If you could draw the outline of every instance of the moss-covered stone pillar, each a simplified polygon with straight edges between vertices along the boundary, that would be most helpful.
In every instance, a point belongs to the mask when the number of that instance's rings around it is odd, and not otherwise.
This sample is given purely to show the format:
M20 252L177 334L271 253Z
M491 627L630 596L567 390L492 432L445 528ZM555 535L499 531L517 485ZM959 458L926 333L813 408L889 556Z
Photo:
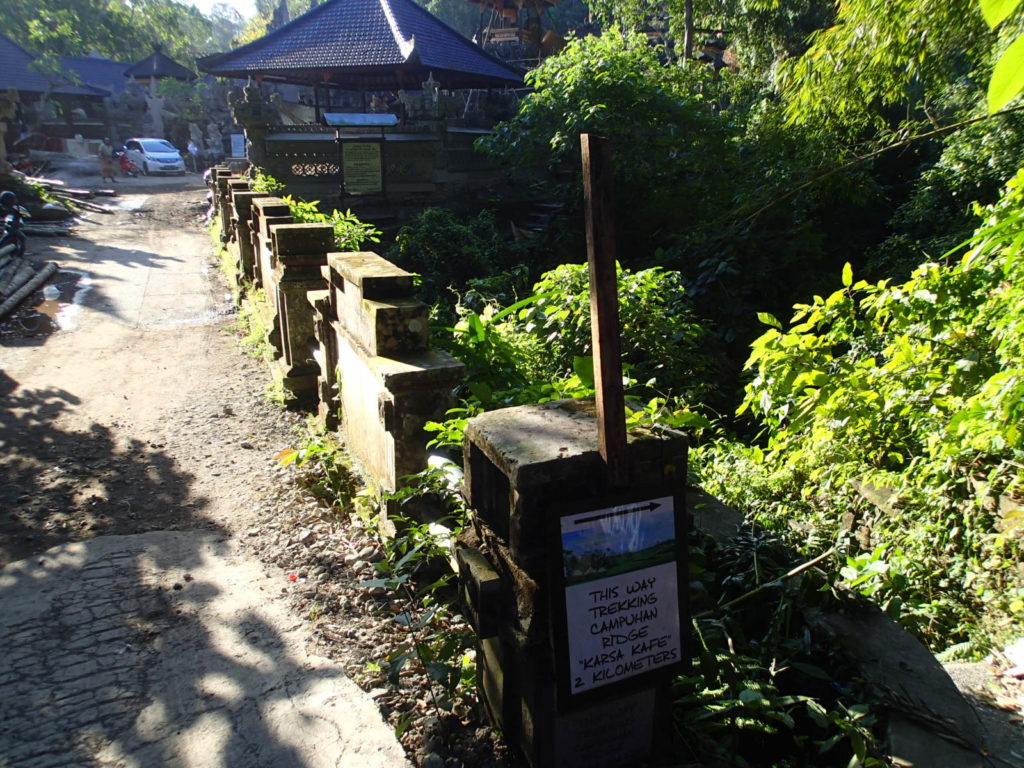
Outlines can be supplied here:
M270 232L272 226L278 224L293 223L289 205L280 198L271 196L252 199L250 206L250 240L253 253L254 285L266 289L274 270L274 258ZM273 304L273 298L268 292L268 299Z
M223 172L218 172L213 181L215 186L214 193L221 232L220 237L223 243L229 242L233 236L231 213L231 184L245 180L229 171Z
M287 393L294 399L312 404L316 400L319 369L314 354L314 332L313 313L307 298L307 292L320 289L323 280L320 269L326 262L328 253L334 246L333 225L320 223L285 223L270 226L274 265L272 285L266 291L275 295L275 321L280 335L281 355L275 366Z
M612 488L606 466L599 452L595 403L588 401L560 401L491 411L471 419L466 430L464 494L475 515L457 553L467 612L478 633L478 691L489 717L537 768L626 768L656 759L672 731L669 683L688 657L687 643L684 493L688 444L681 433L634 432L627 436L628 489Z
M430 437L422 430L427 421L440 419L452 403L452 391L464 376L464 365L446 353L428 348L428 306L414 297L413 275L371 252L333 253L328 257L331 323L335 332L333 352L336 358L338 386L337 403L327 407L341 411L348 450L378 487L391 492L401 486L403 477L426 469L426 444ZM327 371L320 390L333 388L333 372Z
M268 193L262 192L256 192L249 189L233 189L232 194L233 218L235 233L235 239L229 244L229 248L237 260L239 273L241 278L251 283L255 281L256 271L254 250L251 225L253 212L252 201L258 198L270 197Z

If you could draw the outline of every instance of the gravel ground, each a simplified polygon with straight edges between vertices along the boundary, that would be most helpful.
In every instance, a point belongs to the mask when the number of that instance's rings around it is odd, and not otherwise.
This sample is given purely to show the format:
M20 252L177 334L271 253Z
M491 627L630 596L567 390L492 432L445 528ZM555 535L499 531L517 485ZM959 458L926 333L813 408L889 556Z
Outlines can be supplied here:
M321 654L342 662L350 676L374 697L387 721L394 727L411 758L418 764L430 768L468 766L483 768L516 768L521 765L491 729L481 723L472 706L461 700L446 708L443 689L431 681L417 662L406 663L395 684L378 668L387 666L386 658L410 646L411 632L402 622L410 603L402 596L379 587L367 588L358 585L379 575L373 564L384 558L374 532L346 514L340 514L323 506L298 483L299 473L295 472L278 484L274 498L268 498L257 523L249 532L249 546L261 558L280 567L288 580L289 601L297 614L312 623ZM448 633L468 630L459 619L438 624L439 630Z

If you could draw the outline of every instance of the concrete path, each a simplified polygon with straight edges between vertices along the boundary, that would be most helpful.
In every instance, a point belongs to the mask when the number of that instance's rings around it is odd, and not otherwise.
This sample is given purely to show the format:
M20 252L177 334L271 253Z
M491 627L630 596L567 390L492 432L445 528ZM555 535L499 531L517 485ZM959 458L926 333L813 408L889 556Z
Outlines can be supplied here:
M217 321L218 296L208 265L211 244L207 233L172 216L174 207L202 205L201 185L188 178L164 194L125 196L119 212L74 238L32 245L81 277L63 330L51 337L0 348L0 378L12 441L0 460L0 515L23 523L0 528L20 551L42 552L0 567L0 768L178 768L395 768L408 766L403 750L373 703L333 662L306 653L307 631L280 600L285 574L270 575L233 545L230 531L244 531L253 512L245 494L257 470L265 473L267 461L225 439L242 429L243 402L234 404L240 416L227 420L219 386L232 357ZM90 505L105 514L69 515L61 505ZM89 536L116 525L139 526L126 535ZM87 539L34 550L23 542L67 541ZM66 488L49 475L74 478ZM19 489L7 500L3 490L17 485Z
M103 232L104 242L98 242L84 254L77 250L66 254L61 263L86 268L90 274L86 299L89 306L127 326L147 328L163 328L210 323L217 318L211 295L211 273L203 256L213 248L206 234L183 229L180 239L168 240L166 228L147 231L142 227L118 226ZM108 206L123 211L129 211L142 220L155 204L156 196L135 194L113 199Z
M159 766L255 768L319 767L384 768L406 765L403 751L367 696L332 662L306 654L302 627L274 598L279 592L257 566L236 554L227 543L194 532L158 532L125 536L110 536L54 548L42 556L13 563L0 571L0 766L34 768L101 765L134 768Z

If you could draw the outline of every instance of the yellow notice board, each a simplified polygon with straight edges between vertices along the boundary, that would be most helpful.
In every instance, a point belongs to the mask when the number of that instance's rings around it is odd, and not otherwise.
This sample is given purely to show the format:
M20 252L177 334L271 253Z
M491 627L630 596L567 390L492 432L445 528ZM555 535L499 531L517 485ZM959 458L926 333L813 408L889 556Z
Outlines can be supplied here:
M345 194L360 194L377 193L382 191L382 177L381 146L380 142L360 142L343 143L343 181Z

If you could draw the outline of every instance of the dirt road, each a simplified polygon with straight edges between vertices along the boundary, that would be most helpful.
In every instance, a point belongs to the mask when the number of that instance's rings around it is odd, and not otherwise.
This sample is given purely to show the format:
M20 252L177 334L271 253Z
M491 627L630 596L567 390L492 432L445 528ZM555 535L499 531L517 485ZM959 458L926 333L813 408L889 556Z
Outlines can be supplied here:
M261 390L268 381L262 367L240 355L230 332L230 310L212 260L213 249L203 222L205 189L196 175L178 179L139 179L122 185L113 215L93 214L72 238L30 240L30 258L57 261L62 271L46 295L35 297L43 314L25 311L0 326L0 641L0 766L146 765L404 766L404 754L370 700L332 662L307 654L308 628L282 605L284 574L266 570L237 544L255 523L261 503L281 480L271 456L294 441L294 418L268 404Z
M106 534L203 527L240 530L250 517L243 496L270 473L271 441L288 442L286 419L263 401L264 372L237 353L226 327L228 307L213 267L211 241L203 225L204 188L196 175L181 179L153 180L112 201L119 209L110 217L94 213L75 238L31 240L31 257L58 262L62 271L54 282L62 294L42 309L54 315L63 328L50 333L48 318L20 313L0 334L0 389L6 405L0 417L0 470L6 480L0 488L0 565L42 551L55 544Z

